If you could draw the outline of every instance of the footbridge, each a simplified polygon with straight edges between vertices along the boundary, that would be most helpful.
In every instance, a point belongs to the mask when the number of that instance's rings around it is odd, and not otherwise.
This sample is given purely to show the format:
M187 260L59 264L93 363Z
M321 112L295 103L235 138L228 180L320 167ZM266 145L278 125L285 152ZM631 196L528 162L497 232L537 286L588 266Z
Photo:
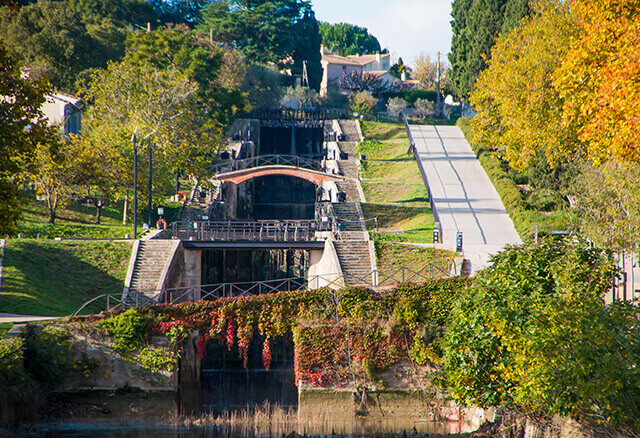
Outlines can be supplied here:
M324 221L320 220L263 220L251 221L239 220L184 222L173 222L171 228L172 238L182 240L185 248L211 248L222 247L229 248L234 247L241 248L245 247L256 248L310 248L323 247L324 243L316 238L316 233L326 231L333 232L337 225L335 221L329 219Z
M215 164L209 167L214 175L231 172L263 166L289 166L314 170L321 170L321 160L317 158L289 155L282 155L271 154L267 155L263 155L242 159L234 159Z
M287 165L266 165L262 166L218 174L213 177L214 180L231 182L239 184L252 179L265 176L279 175L288 176L304 179L316 185L321 185L325 182L334 182L345 181L349 179L343 176L335 175L320 171Z

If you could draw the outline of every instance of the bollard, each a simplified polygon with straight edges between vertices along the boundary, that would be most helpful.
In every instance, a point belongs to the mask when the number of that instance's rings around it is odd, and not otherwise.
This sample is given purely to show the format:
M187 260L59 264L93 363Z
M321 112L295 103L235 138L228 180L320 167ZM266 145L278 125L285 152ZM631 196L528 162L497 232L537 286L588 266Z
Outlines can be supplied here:
M456 252L462 252L463 250L463 236L462 232L457 232L456 239Z
M440 241L440 233L438 228L434 226L433 231L433 242L434 244L438 244Z

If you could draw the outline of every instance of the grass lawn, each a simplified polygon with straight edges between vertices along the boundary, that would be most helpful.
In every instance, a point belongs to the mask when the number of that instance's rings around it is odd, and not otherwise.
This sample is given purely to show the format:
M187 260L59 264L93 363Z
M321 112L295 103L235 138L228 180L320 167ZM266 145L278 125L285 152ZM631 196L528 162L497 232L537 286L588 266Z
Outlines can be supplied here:
M58 237L67 238L122 239L127 234L133 235L132 226L131 211L126 225L122 225L123 209L123 203L119 202L107 207L102 207L101 224L95 224L96 208L74 201L63 207L58 208L55 224L48 224L48 210L46 201L27 200L23 210L22 219L17 227L17 233L21 233L23 238L37 238L50 239ZM178 203L166 203L165 209L167 223L178 219L180 207ZM147 221L147 211L140 208L138 230L142 230L142 223ZM157 220L154 209L153 221Z
M74 242L20 239L9 239L6 243L2 282L0 294L0 312L48 316L64 316L74 313L83 303L92 298L105 293L118 294L122 292L130 255L132 243L83 241ZM103 310L106 303L102 302L87 309L94 312Z
M448 276L450 265L456 255L452 252L430 248L425 248L395 243L380 242L378 241L376 247L377 266L381 283L388 283L399 282L405 280L410 280L413 274L410 270L423 276L437 278ZM399 268L408 268L404 273L403 279L403 272Z
M406 153L409 146L409 141L403 125L371 122L363 122L361 126L366 140L359 145L359 152L366 155L366 159L363 163L361 173L363 190L368 203L362 206L366 219L377 217L379 230L375 237L378 240L401 242L415 242L428 243L432 242L433 216L429 205L428 194L414 158ZM366 222L371 230L375 226L373 221Z

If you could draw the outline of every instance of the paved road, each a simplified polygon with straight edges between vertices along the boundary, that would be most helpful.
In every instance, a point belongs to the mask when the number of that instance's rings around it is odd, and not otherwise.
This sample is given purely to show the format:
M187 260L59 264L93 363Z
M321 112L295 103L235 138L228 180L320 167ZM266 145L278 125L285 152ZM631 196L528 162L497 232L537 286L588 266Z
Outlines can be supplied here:
M456 235L459 230L463 233L463 248L465 257L471 261L473 272L488 265L489 256L496 253L507 244L518 244L522 242L509 217L499 196L459 128L451 126L435 126L411 125L410 129L429 184L436 214L441 224L443 243L452 248L456 246Z

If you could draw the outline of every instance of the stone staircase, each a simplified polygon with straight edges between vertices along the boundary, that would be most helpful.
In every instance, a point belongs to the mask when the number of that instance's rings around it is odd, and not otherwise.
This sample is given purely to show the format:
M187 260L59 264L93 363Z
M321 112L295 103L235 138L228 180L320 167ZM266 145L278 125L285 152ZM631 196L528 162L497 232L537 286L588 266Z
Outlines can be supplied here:
M353 181L341 181L336 183L338 190L344 192L346 195L346 202L349 203L360 202L361 200L357 185L357 183Z
M370 249L370 242L363 240L349 240L347 241L335 241L334 245L346 283L350 286L365 286L370 287L374 286L374 275L373 277Z
M341 232L366 232L360 206L358 202L344 202L342 203L333 203L332 206L336 216Z
M191 222L202 220L202 216L209 216L209 208L212 202L217 196L218 187L216 185L213 189L206 191L206 196L202 198L198 196L201 190L202 189L196 188L196 196L191 200L187 200L181 211L180 217L180 221Z
M361 140L359 132L357 126L358 121L354 120L339 120L339 124L343 134L346 142L356 142Z
M163 272L166 265L170 263L175 249L181 242L177 240L152 239L150 240L141 240L139 246L131 278L129 289L145 293L148 296L152 297L161 286L159 283Z

